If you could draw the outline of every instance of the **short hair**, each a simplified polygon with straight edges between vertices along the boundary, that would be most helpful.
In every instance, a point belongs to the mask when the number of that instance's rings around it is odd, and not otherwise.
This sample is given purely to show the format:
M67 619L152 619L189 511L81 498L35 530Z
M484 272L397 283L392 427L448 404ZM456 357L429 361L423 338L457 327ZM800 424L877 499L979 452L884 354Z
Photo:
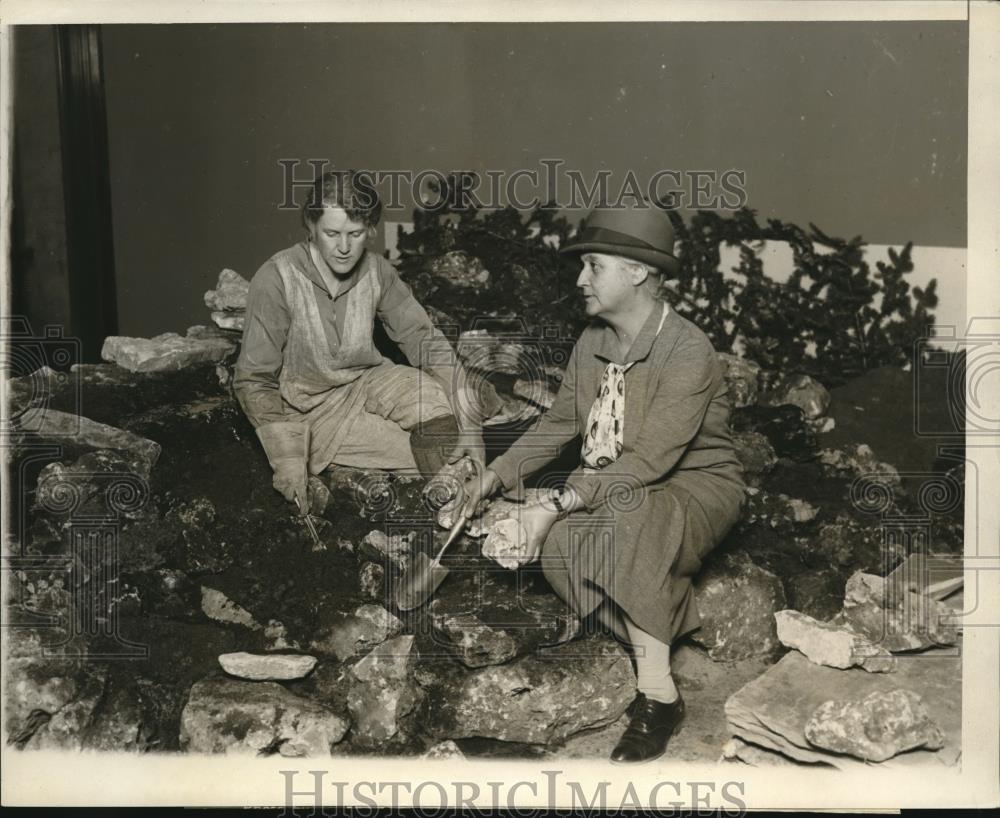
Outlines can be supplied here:
M371 229L377 225L381 217L382 205L377 192L372 184L373 176L367 171L343 170L326 172L316 179L302 207L302 224L307 228L318 221L326 207L337 207L343 209L351 220L359 221Z
M651 276L659 277L661 273L660 269L645 262L623 256L618 256L620 263L640 270Z

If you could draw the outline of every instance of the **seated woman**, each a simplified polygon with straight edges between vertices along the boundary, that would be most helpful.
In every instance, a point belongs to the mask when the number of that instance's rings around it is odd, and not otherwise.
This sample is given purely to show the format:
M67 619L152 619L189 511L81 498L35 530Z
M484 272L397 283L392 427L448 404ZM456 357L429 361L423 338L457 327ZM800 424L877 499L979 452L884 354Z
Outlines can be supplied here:
M582 436L582 462L562 486L520 511L531 560L541 556L543 572L554 589L581 617L593 613L621 639L632 645L639 693L629 709L630 724L610 757L615 762L638 762L660 757L684 713L684 704L671 676L670 647L678 637L700 625L691 582L706 554L719 543L738 518L745 498L742 470L731 441L729 425L730 404L717 356L705 334L661 300L661 276L675 274L679 264L673 253L673 230L668 215L659 208L595 209L580 232L562 251L582 257L582 270L577 281L592 323L577 340L559 391L549 411L503 455L492 462L481 479L468 481L462 514L473 516L484 499L502 489L510 496L521 496L524 478L555 459L566 446Z

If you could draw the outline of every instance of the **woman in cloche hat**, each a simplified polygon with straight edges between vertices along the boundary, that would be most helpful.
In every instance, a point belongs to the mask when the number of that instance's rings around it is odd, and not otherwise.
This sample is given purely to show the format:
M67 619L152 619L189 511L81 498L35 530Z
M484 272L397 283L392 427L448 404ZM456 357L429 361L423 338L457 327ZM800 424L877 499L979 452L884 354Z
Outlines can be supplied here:
M633 650L639 692L629 708L630 724L610 756L619 763L647 761L661 756L684 714L684 703L671 675L670 646L682 635L700 625L691 582L707 553L718 544L737 520L745 497L742 470L732 444L729 426L730 404L720 365L707 335L662 301L662 279L677 275L672 226L666 213L655 206L594 209L579 234L561 249L583 263L577 282L591 323L576 342L558 393L549 411L477 480L467 482L464 515L473 516L484 499L501 490L510 497L523 496L523 479L547 464L578 437L582 439L581 463L559 487L521 510L520 521L527 537L530 560L541 556L543 572L555 591L582 617L593 613Z

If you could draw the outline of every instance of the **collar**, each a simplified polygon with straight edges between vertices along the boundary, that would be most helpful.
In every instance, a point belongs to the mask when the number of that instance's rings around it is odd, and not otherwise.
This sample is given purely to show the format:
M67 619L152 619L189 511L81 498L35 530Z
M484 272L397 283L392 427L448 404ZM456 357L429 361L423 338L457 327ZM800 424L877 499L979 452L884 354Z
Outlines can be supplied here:
M645 359L650 353L653 343L661 329L661 318L662 326L666 326L672 312L664 301L656 303L663 306L654 306L625 356L624 360L619 362L614 330L608 325L603 326L594 354L598 357L610 362L623 365ZM666 307L666 315L663 314Z
M334 301L350 291L371 268L374 262L374 258L370 250L366 248L365 252L348 279L341 281ZM330 290L321 271L317 268L310 251L310 243L307 239L300 243L306 262L303 267L303 271L309 280L329 295ZM333 275L332 271L329 275Z

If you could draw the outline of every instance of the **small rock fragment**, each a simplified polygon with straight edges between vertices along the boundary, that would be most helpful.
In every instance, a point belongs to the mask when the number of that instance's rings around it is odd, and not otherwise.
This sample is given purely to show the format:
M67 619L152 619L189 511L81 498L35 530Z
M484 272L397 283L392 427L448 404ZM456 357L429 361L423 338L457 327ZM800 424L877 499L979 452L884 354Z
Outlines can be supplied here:
M243 626L253 630L260 630L261 626L254 618L250 612L231 600L222 592L202 585L201 591L202 597L201 607L206 616L216 621L228 624L234 624Z

